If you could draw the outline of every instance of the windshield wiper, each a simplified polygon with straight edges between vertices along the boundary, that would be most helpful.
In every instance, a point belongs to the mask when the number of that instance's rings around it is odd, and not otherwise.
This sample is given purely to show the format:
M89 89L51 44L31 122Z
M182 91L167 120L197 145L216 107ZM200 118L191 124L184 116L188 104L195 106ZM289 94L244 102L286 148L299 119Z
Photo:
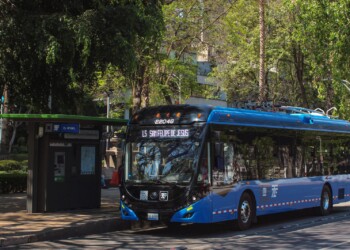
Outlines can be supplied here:
M175 182L169 182L164 180L156 179L154 180L146 180L142 183L146 183L159 184L174 185L178 184Z

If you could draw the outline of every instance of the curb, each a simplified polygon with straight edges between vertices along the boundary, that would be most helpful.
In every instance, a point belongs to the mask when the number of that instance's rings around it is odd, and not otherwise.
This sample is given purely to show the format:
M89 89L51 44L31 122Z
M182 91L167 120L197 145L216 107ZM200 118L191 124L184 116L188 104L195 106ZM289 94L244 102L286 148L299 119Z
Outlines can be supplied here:
M66 227L52 229L37 233L27 235L17 236L12 236L4 238L0 238L0 247L10 246L29 243L41 241L49 241L75 237L86 236L84 235L103 233L114 231L125 230L130 228L130 221L124 221L119 218L110 218L88 222L83 224Z

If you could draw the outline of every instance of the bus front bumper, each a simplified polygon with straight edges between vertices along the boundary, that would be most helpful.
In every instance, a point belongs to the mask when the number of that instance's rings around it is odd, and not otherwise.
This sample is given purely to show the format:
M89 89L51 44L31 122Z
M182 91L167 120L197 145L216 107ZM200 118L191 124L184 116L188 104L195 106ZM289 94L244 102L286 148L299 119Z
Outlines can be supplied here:
M129 220L136 221L140 220L159 221L185 223L208 223L212 222L212 216L210 203L205 199L199 201L181 209L175 212L169 210L165 211L154 210L142 211L135 211L127 206L123 201L120 202L121 212L121 218L124 220Z

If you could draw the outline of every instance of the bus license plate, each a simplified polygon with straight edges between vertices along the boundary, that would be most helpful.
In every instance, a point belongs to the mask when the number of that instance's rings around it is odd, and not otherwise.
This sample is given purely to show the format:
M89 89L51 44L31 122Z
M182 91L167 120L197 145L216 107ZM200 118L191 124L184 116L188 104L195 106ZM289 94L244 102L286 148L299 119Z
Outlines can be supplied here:
M159 216L158 213L148 213L148 220L159 220Z

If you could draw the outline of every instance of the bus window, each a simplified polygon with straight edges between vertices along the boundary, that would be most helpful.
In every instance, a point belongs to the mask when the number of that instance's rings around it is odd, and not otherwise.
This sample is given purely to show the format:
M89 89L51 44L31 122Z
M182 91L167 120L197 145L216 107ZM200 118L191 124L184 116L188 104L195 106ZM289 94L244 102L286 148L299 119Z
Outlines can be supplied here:
M218 186L228 185L232 185L236 180L237 182L239 170L234 168L234 147L232 143L215 143L214 156L214 164L212 173L213 175L213 185Z
M198 176L197 181L199 183L205 184L209 184L209 167L208 169L209 164L208 151L208 147L206 143L203 153L203 156L199 164L200 164Z
M260 179L281 178L285 178L285 171L284 167L280 166L278 160L277 148L277 144L274 138L265 136L264 135L260 136L257 134L248 134L241 138L247 138L251 137L253 139L251 140L246 139L246 144L244 147L240 147L243 149L245 162L247 162L247 172L243 179L252 180Z
M294 168L295 173L295 177L301 177L305 176L303 165L303 148L300 146L295 146L294 160L295 166L295 170Z
M304 138L308 140L307 141L306 140L304 145L305 159L305 163L304 168L305 176L311 177L314 176L319 176L322 174L323 170L323 158L322 154L323 154L321 147L322 140L317 136L318 137L314 137Z

